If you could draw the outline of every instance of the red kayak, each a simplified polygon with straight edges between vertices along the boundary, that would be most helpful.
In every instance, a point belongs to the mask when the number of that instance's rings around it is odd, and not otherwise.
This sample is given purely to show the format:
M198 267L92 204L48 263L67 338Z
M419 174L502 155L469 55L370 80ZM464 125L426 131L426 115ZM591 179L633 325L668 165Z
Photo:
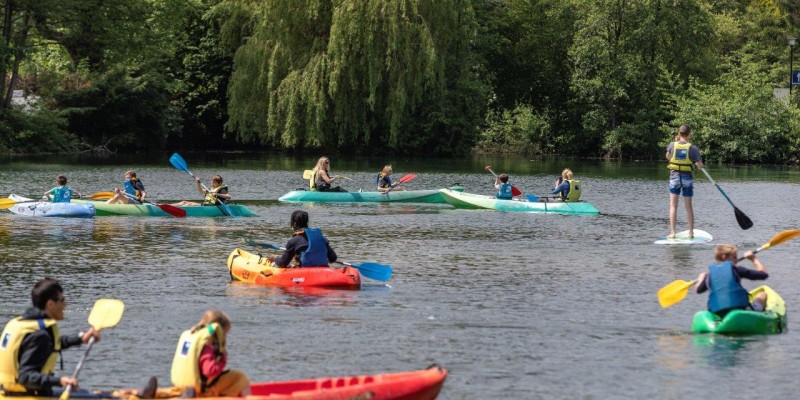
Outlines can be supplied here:
M436 364L426 369L414 371L369 375L335 377L264 383L251 383L251 394L245 400L368 400L431 400L436 399L441 390L448 373ZM163 388L158 390L155 396L158 399L175 398L180 395L180 391L174 388ZM111 393L115 398L127 398L139 392L135 390L119 390ZM0 394L0 400L53 400L40 397L6 397ZM224 398L226 400L243 400L242 398ZM219 400L223 398L205 398Z
M372 375L352 376L251 384L251 396L271 399L343 400L348 399L393 400L432 400L438 396L448 372L437 365L433 365L427 369L415 371Z
M232 280L237 280L259 285L289 287L320 287L346 289L360 289L361 279L359 271L355 268L346 266L333 268L328 266L312 267L284 268L275 266L269 259L258 254L253 254L239 248L235 248L228 258L227 263Z

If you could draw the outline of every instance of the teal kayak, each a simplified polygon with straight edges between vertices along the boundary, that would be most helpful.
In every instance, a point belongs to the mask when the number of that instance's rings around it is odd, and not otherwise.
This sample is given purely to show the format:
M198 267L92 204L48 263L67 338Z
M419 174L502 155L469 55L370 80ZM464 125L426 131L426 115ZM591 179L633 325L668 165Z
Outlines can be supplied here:
M100 201L73 200L73 203L84 203L93 204L96 211L96 216L123 216L170 217L172 216L153 204L111 204ZM220 208L216 206L175 206L186 211L186 217L216 217L227 216ZM233 204L227 204L233 216L240 216L244 217L257 216L256 214L243 205Z
M433 190L406 190L402 191L394 190L388 193L374 191L352 192L328 192L297 190L286 193L278 199L279 201L290 202L388 202L425 203L445 203L445 199L441 195L439 189ZM464 190L461 187L455 186L450 189L458 191Z
M446 202L457 208L476 209L492 209L500 211L519 212L553 213L566 214L599 214L599 210L589 203L585 202L565 202L548 199L542 199L536 202L515 199L511 200L499 199L493 196L481 195L454 191L449 189L441 189L440 192Z
M708 311L700 311L695 314L692 324L691 331L701 333L751 334L765 334L780 333L786 331L786 310L784 300L774 290L764 285L750 291L750 301L758 294L762 292L767 293L767 305L765 311L742 310L732 310L723 318Z

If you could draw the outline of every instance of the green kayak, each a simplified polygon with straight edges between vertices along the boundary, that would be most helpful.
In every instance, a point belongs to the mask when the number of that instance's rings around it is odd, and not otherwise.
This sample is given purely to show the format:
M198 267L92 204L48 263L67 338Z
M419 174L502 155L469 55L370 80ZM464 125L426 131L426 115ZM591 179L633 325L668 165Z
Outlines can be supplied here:
M516 199L510 200L498 199L494 196L490 196L459 192L448 189L441 189L440 192L446 202L457 208L476 209L492 209L500 211L521 212L551 213L568 214L599 214L599 210L589 203L585 202L566 202L544 199L534 202Z
M152 204L141 204L137 205L129 204L110 204L100 201L72 200L76 203L89 203L95 205L96 216L143 216L170 217L171 215L167 213L157 206ZM226 216L218 206L178 206L176 207L186 211L186 217L217 217ZM256 214L243 205L231 204L227 204L233 216L240 216L244 217L257 216Z
M708 311L700 311L695 314L691 328L691 332L706 333L749 334L763 334L780 333L786 331L786 312L784 300L773 290L767 286L763 285L749 292L751 301L758 294L762 292L768 293L766 311L738 310L731 311L723 318Z
M390 202L423 203L445 203L445 199L441 195L439 189L433 190L417 190L393 191L386 193L375 191L351 192L328 192L297 190L286 193L278 199L279 201L290 202ZM463 187L455 186L450 188L457 191L462 191Z

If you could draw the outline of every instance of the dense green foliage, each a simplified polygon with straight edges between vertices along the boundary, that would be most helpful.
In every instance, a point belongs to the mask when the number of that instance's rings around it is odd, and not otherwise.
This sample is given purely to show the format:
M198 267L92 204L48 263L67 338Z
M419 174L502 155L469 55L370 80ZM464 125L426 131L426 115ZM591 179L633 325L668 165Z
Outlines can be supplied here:
M471 151L660 159L675 127L685 122L694 126L695 140L709 160L740 163L797 163L800 158L800 96L776 101L772 89L788 85L788 36L800 36L800 2L783 0L69 0L4 0L0 55L0 145L0 152L75 151L96 147L127 151L159 150L168 148L285 148L299 151L460 155ZM39 96L38 106L23 112L11 104L12 89ZM800 48L794 64L800 70Z

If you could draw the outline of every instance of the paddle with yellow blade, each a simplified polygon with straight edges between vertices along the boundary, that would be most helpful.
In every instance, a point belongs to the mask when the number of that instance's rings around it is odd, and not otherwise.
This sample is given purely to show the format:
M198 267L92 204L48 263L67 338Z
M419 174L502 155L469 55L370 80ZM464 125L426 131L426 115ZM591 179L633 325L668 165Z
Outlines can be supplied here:
M681 301L686 297L688 290L697 280L688 281L680 280L675 280L658 291L658 298L660 305L664 308L669 307ZM800 236L800 229L783 230L774 236L766 243L752 252L755 254L771 247L788 241L796 237ZM738 261L745 259L741 258Z
M312 170L304 170L303 175L303 179L309 180L310 179L314 176L314 171ZM348 177L344 176L339 176L337 175L332 178L339 178L348 180L352 181L352 179Z
M113 327L117 325L121 319L125 307L123 301L116 299L98 299L95 303L88 318L89 324L97 331L107 328ZM93 336L89 341L86 350L80 359L71 378L77 379L79 373L82 368L83 364L91 349L95 341ZM73 385L68 385L59 398L61 400L68 400Z

